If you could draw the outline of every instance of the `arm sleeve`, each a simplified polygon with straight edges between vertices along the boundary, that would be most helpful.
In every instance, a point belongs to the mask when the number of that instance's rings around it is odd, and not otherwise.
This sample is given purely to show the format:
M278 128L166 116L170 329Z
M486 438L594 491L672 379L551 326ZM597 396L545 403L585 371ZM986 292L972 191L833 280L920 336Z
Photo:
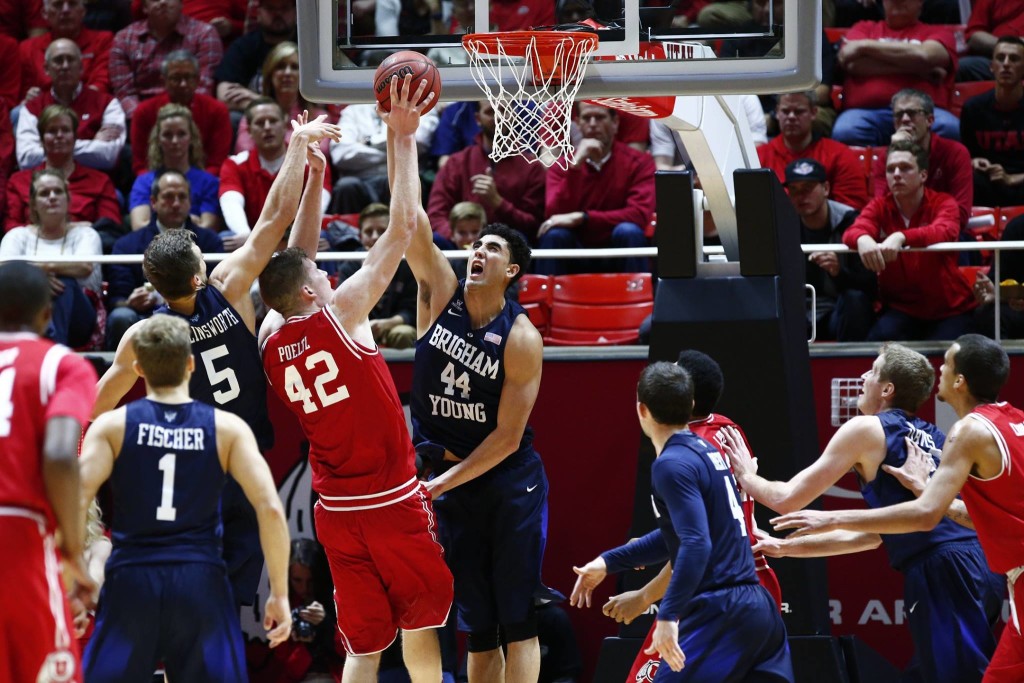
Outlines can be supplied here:
M249 226L245 210L245 197L239 192L232 190L231 191L223 192L220 197L220 207L227 228L237 235L242 236L248 235L251 231L251 227Z
M706 569L711 550L709 526L700 483L704 474L698 467L684 461L666 461L658 459L652 469L652 480L656 489L668 508L674 530L680 541L679 551L673 562L673 574L667 591L659 608L658 621L676 621L693 595Z
M609 573L615 573L660 563L669 559L668 549L660 529L656 529L642 537L601 554L606 563Z
M117 165L118 159L127 139L127 132L125 112L117 99L113 97L105 109L102 118L102 127L119 127L121 131L120 135L114 140L81 139L76 140L74 154L76 161L97 169L109 171Z
M877 197L868 203L868 204L850 227L843 233L843 243L851 249L857 249L857 241L861 236L868 235L877 241L879 234L879 221L882 217L883 198Z
M16 134L16 157L19 168L24 169L34 168L42 163L44 159L44 154L38 129L38 118L23 105L18 120Z
M131 117L139 103L138 93L134 87L132 69L128 55L131 47L127 43L127 35L118 34L115 38L110 53L109 70L111 91L120 102L127 117Z

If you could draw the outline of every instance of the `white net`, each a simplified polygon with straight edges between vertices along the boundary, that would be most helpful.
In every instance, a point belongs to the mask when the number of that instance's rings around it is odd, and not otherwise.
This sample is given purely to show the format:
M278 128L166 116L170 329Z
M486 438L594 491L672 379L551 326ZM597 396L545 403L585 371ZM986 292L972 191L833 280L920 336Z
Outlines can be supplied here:
M581 32L533 32L523 31L463 36L463 44L469 56L469 66L474 79L494 109L495 131L490 159L497 161L515 155L522 156L532 163L538 161L546 166L557 164L567 169L574 152L570 137L572 104L581 85L589 57L599 44L595 35Z

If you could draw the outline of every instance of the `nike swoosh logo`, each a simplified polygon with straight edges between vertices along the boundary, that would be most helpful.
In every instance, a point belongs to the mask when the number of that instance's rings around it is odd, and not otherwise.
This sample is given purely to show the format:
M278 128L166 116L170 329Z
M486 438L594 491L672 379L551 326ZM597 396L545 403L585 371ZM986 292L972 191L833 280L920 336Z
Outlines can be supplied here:
M448 312L449 314L456 317L461 317L461 314L454 311L450 308L449 307Z
M538 486L539 485L534 485L530 487L525 488L527 493L534 491Z
M915 603L909 608L908 613L912 613L918 604L919 601L915 601Z

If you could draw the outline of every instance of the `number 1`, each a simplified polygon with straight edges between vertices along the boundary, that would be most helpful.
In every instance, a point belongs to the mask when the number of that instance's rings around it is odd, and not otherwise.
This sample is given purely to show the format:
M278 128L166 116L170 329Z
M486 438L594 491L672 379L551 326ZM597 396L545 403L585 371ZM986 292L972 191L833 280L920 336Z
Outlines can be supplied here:
M176 464L176 455L172 453L167 453L158 462L158 467L163 473L161 500L160 506L156 509L156 518L160 521L176 521L176 509L173 505L174 483Z
M0 437L5 437L10 435L11 429L11 422L14 410L13 397L13 393L15 374L15 367L9 367L0 372Z

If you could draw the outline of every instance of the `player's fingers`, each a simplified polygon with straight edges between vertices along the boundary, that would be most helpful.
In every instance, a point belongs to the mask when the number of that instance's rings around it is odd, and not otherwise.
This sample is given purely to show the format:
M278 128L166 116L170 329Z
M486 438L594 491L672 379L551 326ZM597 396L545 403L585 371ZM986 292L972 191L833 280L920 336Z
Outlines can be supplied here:
M287 639L290 634L290 625L280 625L267 633L270 648L275 648Z
M421 79L418 83L412 100L417 103L416 108L421 109L428 102L432 100L434 92L431 92L428 98L424 98L424 93L426 92L427 84L427 79Z
M655 644L653 642L651 646L644 650L644 654L649 655L653 655L658 654L658 650Z

